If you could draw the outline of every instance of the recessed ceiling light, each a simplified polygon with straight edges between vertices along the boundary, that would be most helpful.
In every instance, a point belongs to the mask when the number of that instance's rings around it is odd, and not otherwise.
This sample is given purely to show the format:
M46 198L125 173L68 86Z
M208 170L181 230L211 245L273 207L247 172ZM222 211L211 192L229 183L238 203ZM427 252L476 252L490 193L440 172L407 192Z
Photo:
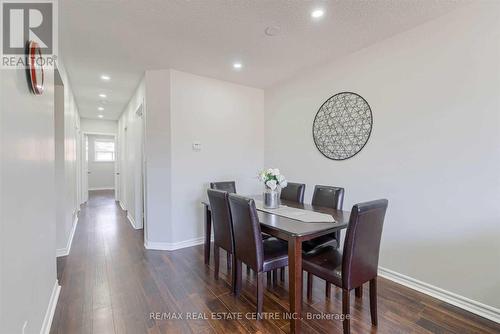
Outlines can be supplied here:
M98 95L100 96L98 97L105 98L107 97L107 95L102 93Z
M311 17L315 19L316 19L320 18L324 16L324 10L322 9L316 9L311 12Z
M98 115L99 118L103 118L103 115Z
M102 76L101 74L101 79L105 81L109 81L111 79L109 75L107 75L103 74Z
M98 107L99 112L100 111L103 111L105 109L102 107Z
M241 62L236 62L234 63L233 64L233 68L236 69L241 69L243 66Z

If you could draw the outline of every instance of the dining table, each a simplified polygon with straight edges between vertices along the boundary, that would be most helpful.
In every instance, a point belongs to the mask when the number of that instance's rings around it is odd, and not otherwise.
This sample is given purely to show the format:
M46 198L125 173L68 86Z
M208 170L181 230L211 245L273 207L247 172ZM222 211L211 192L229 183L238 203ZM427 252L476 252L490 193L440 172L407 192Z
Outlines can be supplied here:
M272 213L272 210L262 211L258 209L258 214L261 230L262 232L283 240L287 241L288 245L289 271L289 277L290 333L301 333L302 311L302 289L303 285L302 254L302 242L309 240L344 229L348 226L350 212L324 207L315 206L289 201L281 200L281 205L331 215L333 218L334 222L329 221L321 222L305 222L280 215ZM210 204L207 198L201 201L204 207L204 214L205 236L204 252L205 264L208 265L210 260L210 251L212 227L212 221ZM261 195L255 196L246 196L259 201L263 198Z

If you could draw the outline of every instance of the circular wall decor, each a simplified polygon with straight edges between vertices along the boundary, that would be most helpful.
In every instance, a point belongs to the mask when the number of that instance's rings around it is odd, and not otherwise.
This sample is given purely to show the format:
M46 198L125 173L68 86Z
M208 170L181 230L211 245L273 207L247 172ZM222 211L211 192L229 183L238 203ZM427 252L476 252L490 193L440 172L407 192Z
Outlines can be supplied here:
M28 45L28 68L30 83L30 87L32 91L35 95L41 95L44 90L44 78L43 61L41 50L37 42L31 40Z
M344 160L352 157L362 150L370 137L373 123L373 119L371 109L366 100L358 94L350 92L341 92L327 99L319 109L314 119L312 131L315 144L319 151L326 157L333 160Z

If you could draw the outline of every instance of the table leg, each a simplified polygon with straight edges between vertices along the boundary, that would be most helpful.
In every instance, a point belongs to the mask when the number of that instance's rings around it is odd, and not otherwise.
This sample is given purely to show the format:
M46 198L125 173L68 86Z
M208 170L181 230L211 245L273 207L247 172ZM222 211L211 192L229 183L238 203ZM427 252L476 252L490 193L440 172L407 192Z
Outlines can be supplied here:
M298 238L293 238L288 241L289 271L289 287L290 309L291 315L292 317L290 325L291 333L301 333L301 322L302 300L302 241Z
M212 221L211 216L211 212L208 207L208 206L205 205L205 242L204 246L205 264L208 265L210 260L210 254L211 234L211 225Z

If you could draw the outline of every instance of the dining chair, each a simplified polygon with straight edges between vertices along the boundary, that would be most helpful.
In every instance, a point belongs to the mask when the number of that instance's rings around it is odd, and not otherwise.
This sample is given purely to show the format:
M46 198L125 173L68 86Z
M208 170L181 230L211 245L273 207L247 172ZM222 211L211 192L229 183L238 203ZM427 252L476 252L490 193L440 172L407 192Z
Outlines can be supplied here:
M342 210L344 197L344 188L330 186L316 185L314 190L313 197L311 202L312 206L315 206L331 208L337 210ZM340 231L303 242L303 252L308 253L313 252L318 247L329 244L338 248L340 244Z
M306 185L302 183L298 183L288 182L287 186L281 190L280 199L283 200L300 204L303 204L304 200L304 196L305 190ZM283 282L285 279L285 268L281 268L279 273L280 279ZM273 275L274 275L273 279L274 284L277 279L277 274L274 270Z
M227 254L227 272L229 273L231 267L230 263L231 255L234 254L234 235L228 198L228 192L219 190L208 189L207 192L211 208L214 233L214 246L215 278L218 279L219 275L220 259L219 252L221 248L225 250ZM232 284L233 288L235 279L234 274L232 274Z
M235 181L223 181L221 182L212 182L210 183L210 187L211 189L215 189L225 191L229 193L236 193L236 190ZM270 236L266 234L262 234L262 239L270 238ZM251 268L247 266L247 275L251 274L250 273ZM269 273L268 276L268 281L272 280L271 279L271 273ZM229 263L230 261L230 257L228 253L227 262ZM274 276L277 276L277 272L278 271L274 272ZM283 281L284 279L283 274L281 274L282 280ZM276 281L276 279L273 280Z
M260 224L254 200L234 194L229 194L229 204L233 223L234 237L234 250L233 263L236 280L234 291L237 296L241 291L241 268L243 263L250 267L257 275L257 312L260 317L263 308L264 286L264 273L269 272L288 265L288 246L286 242L273 237L262 240Z
M236 193L236 190L235 181L225 181L221 182L211 182L210 184L210 188L212 189L225 191L229 193Z
M280 199L301 204L304 202L305 184L288 182L287 186L281 190Z
M324 246L317 252L311 255L304 255L302 263L304 270L308 272L307 293L308 300L312 298L312 288L309 274L317 276L337 286L342 289L342 312L344 316L343 324L344 334L350 333L350 321L348 316L350 312L350 292L353 288L361 292L364 283L369 282L371 323L377 327L377 275L380 245L384 219L388 204L386 198L354 205L352 209L342 252L332 246ZM356 293L356 297L361 297L361 293Z
M344 188L332 186L316 185L314 189L313 196L311 203L314 206L325 207L338 210L342 210L343 206L344 194L345 193ZM311 254L317 251L320 247L329 245L338 248L340 245L340 239L341 237L340 230L320 237L303 242L303 252L306 254ZM325 284L325 294L328 299L331 293L331 286L327 281ZM312 275L308 274L308 280L312 287Z

